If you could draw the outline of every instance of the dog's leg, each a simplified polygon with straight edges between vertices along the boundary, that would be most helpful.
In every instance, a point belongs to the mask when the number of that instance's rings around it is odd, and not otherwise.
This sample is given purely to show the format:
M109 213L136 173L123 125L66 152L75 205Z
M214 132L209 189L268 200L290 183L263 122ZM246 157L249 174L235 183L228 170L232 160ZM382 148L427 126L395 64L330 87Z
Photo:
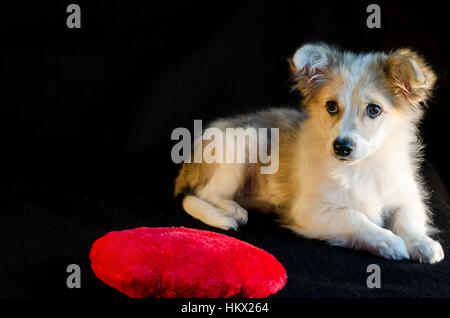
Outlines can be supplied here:
M392 228L393 232L402 237L406 245L411 259L423 263L435 263L441 261L444 257L444 253L440 243L430 238L428 235L430 231L430 227L427 223L427 216L426 209L422 202L413 198L409 198L409 200L405 200L404 204L392 214Z
M186 212L192 216L200 220L209 225L227 230L232 228L237 230L238 226L246 223L248 218L248 212L233 200L235 194L239 189L244 181L244 174L245 164L220 164L211 178L205 186L196 192L196 196L186 196L183 202L183 206Z
M294 206L294 221L296 225L289 227L296 232L308 238L324 240L334 245L367 251L388 259L400 260L409 258L408 252L403 239L390 231L377 225L367 218L367 216L361 212L349 209L319 209L308 206L301 206L301 203Z

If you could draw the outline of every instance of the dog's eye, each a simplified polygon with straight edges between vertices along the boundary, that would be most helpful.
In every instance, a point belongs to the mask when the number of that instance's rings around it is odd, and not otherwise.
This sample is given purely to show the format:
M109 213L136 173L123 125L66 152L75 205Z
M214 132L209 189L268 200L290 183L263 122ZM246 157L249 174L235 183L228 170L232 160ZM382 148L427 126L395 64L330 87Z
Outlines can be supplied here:
M327 101L326 106L326 108L329 113L333 115L337 113L338 111L338 106L336 102L332 101Z
M366 109L367 109L367 113L370 118L374 118L380 115L382 111L381 107L375 104L369 104Z

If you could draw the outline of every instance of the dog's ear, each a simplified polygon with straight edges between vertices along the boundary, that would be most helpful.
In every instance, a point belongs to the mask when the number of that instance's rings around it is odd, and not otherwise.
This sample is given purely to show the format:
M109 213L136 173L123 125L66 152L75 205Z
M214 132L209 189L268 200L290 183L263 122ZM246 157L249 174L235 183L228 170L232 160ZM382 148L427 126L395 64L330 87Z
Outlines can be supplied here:
M389 86L394 90L394 92L411 104L417 104L421 102L425 102L430 96L436 79L436 76L432 69L427 64L424 59L414 52L409 49L400 49L390 54L385 62L384 67L387 77Z
M293 57L288 60L294 79L296 83L293 89L299 89L306 96L312 89L316 88L322 84L327 80L329 73L331 64L333 63L333 49L324 43L319 43L315 44L305 44L296 51Z

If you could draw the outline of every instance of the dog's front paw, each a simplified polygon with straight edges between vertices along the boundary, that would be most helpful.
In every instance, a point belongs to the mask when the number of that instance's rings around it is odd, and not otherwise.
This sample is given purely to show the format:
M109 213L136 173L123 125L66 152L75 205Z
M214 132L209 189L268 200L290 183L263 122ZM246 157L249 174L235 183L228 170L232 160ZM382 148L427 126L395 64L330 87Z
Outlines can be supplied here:
M444 253L442 247L440 243L428 237L424 236L417 239L408 241L407 244L408 249L411 259L417 261L421 263L428 263L432 264L441 261L444 257Z
M409 259L409 256L407 248L402 238L396 235L389 231L386 231L386 236L385 234L382 238L378 238L374 243L374 249L373 251L375 254L387 259L398 260Z

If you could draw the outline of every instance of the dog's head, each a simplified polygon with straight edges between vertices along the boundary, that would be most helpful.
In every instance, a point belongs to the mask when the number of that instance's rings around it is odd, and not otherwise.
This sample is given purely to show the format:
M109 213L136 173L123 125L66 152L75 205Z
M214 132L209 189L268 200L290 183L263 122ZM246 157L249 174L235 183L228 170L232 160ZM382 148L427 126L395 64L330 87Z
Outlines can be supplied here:
M326 143L327 150L337 159L347 163L354 163L366 158L377 151L382 151L383 144L389 143L390 134L397 133L398 129L411 130L422 116L423 109L422 104L429 98L436 78L434 73L421 57L409 49L401 49L388 54L382 53L373 53L357 54L342 51L322 43L307 44L299 48L289 61L296 82L295 87L300 90L305 98L305 104L313 120L315 120Z

